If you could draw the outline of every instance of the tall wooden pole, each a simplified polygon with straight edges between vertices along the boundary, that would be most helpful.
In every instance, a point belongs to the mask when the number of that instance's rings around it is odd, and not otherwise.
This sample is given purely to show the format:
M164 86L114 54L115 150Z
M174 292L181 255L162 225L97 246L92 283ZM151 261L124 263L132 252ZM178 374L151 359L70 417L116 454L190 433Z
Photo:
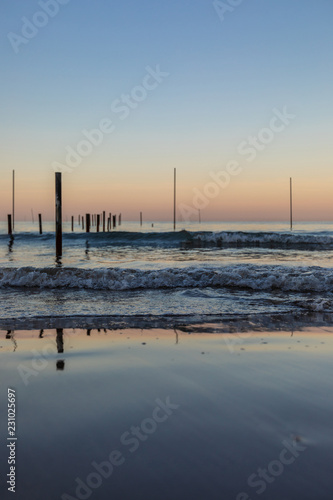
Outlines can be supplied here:
M42 234L42 214L38 214L39 224L39 234Z
M10 214L7 215L8 227L8 234L11 235L12 235L12 215Z
M104 210L102 214L103 228L103 232L105 232L106 215L106 213Z
M142 212L140 212L140 226L142 226L142 220L143 220L142 216Z
M173 221L174 231L176 228L176 168L174 168L174 216L173 214L174 223Z
M15 223L15 170L13 170L12 175L12 227L14 231Z
M291 231L293 227L293 209L292 188L292 178L290 178L290 227Z
M56 172L55 174L56 206L56 256L58 257L62 256L62 172Z

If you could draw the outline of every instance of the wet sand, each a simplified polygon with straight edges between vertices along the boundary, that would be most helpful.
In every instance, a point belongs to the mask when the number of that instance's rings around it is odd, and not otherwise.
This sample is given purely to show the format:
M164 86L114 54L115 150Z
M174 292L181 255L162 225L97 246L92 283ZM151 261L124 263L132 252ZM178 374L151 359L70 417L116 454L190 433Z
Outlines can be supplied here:
M16 499L103 499L206 500L214 499L324 500L332 497L331 460L333 448L333 423L332 376L333 328L310 328L295 332L271 332L215 333L219 328L198 326L190 332L155 329L149 330L59 330L0 332L1 428L1 463L2 479L8 470L6 441L7 387L15 388L17 401ZM1 499L13 497L2 480Z

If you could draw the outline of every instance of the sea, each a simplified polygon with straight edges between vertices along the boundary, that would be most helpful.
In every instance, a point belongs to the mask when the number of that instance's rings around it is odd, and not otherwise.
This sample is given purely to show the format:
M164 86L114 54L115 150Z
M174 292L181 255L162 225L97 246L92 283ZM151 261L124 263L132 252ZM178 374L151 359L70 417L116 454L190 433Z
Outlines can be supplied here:
M73 233L69 223L64 221L63 256L56 259L54 223L45 223L41 236L36 223L16 222L13 238L8 236L3 222L0 239L0 414L3 418L0 433L0 468L4 473L0 489L0 499L11 498L14 489L16 500L133 500L204 500L253 500L259 495L264 500L328 500L332 499L333 405L332 394L333 366L333 229L330 223L296 223L291 231L287 223L178 223L174 232L172 223L126 222L110 232L97 233L95 225L87 235L76 221Z
M8 236L6 222L0 224L0 329L24 327L31 328L60 326L65 327L96 325L130 327L168 327L216 322L254 328L282 328L310 324L324 325L331 323L333 311L333 222L297 222L291 231L287 222L222 222L178 223L174 232L172 222L126 222L109 232L96 232L94 225L87 234L76 219L73 233L69 222L63 223L63 257L57 259L55 255L55 230L53 222L43 223L43 235L39 235L37 222L16 222L13 237Z

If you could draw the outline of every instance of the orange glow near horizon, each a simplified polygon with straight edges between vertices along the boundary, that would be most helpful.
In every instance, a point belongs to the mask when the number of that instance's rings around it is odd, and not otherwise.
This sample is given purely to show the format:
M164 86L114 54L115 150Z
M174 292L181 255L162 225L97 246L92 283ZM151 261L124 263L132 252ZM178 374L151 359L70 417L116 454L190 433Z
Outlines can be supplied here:
M207 183L197 182L195 177L190 178L188 183L184 178L184 174L178 168L177 197L177 206L178 220L197 220L198 207L203 221L281 221L289 219L289 178L279 178L272 181L243 178L241 174L230 181L229 185L223 188L217 187L213 197L204 195L207 184L213 180L206 174ZM144 213L145 220L160 221L172 221L173 207L173 177L160 174L164 184L155 179L140 184L137 179L123 180L116 182L106 179L104 181L75 174L63 174L63 211L64 217L81 214L107 212L123 214L123 220L138 220L140 211ZM294 219L302 221L331 220L332 208L330 184L328 179L302 179L296 178L293 182L293 199ZM16 174L15 206L16 220L30 220L32 208L35 214L42 213L45 220L54 220L54 173L47 175L47 185L42 178L40 185ZM7 186L2 185L0 208L1 220L6 220L6 215L11 212L12 195L11 178L7 182ZM185 213L181 207L186 207Z

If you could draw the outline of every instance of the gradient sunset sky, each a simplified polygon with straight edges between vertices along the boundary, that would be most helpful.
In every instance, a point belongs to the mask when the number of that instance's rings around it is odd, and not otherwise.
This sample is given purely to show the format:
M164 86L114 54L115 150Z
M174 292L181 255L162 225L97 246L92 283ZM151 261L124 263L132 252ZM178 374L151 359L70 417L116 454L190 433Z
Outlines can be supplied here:
M299 220L333 220L332 128L333 106L332 86L333 78L333 0L235 0L216 2L209 0L128 0L124 2L109 0L2 0L0 8L1 37L1 150L0 217L2 221L11 210L11 172L16 170L16 219L30 218L31 208L51 221L54 214L54 163L63 165L63 213L68 216L89 212L122 212L124 220L137 220L139 211L144 211L146 220L172 220L173 168L177 168L179 218L184 207L193 212L200 206L204 220L284 220L288 219L289 177L294 177L294 217ZM221 176L231 164L235 167L229 182L214 185L211 174ZM108 131L90 136L97 143L86 149L87 134L101 125ZM86 156L66 162L67 151L77 151L79 143ZM274 119L281 114L290 118Z

